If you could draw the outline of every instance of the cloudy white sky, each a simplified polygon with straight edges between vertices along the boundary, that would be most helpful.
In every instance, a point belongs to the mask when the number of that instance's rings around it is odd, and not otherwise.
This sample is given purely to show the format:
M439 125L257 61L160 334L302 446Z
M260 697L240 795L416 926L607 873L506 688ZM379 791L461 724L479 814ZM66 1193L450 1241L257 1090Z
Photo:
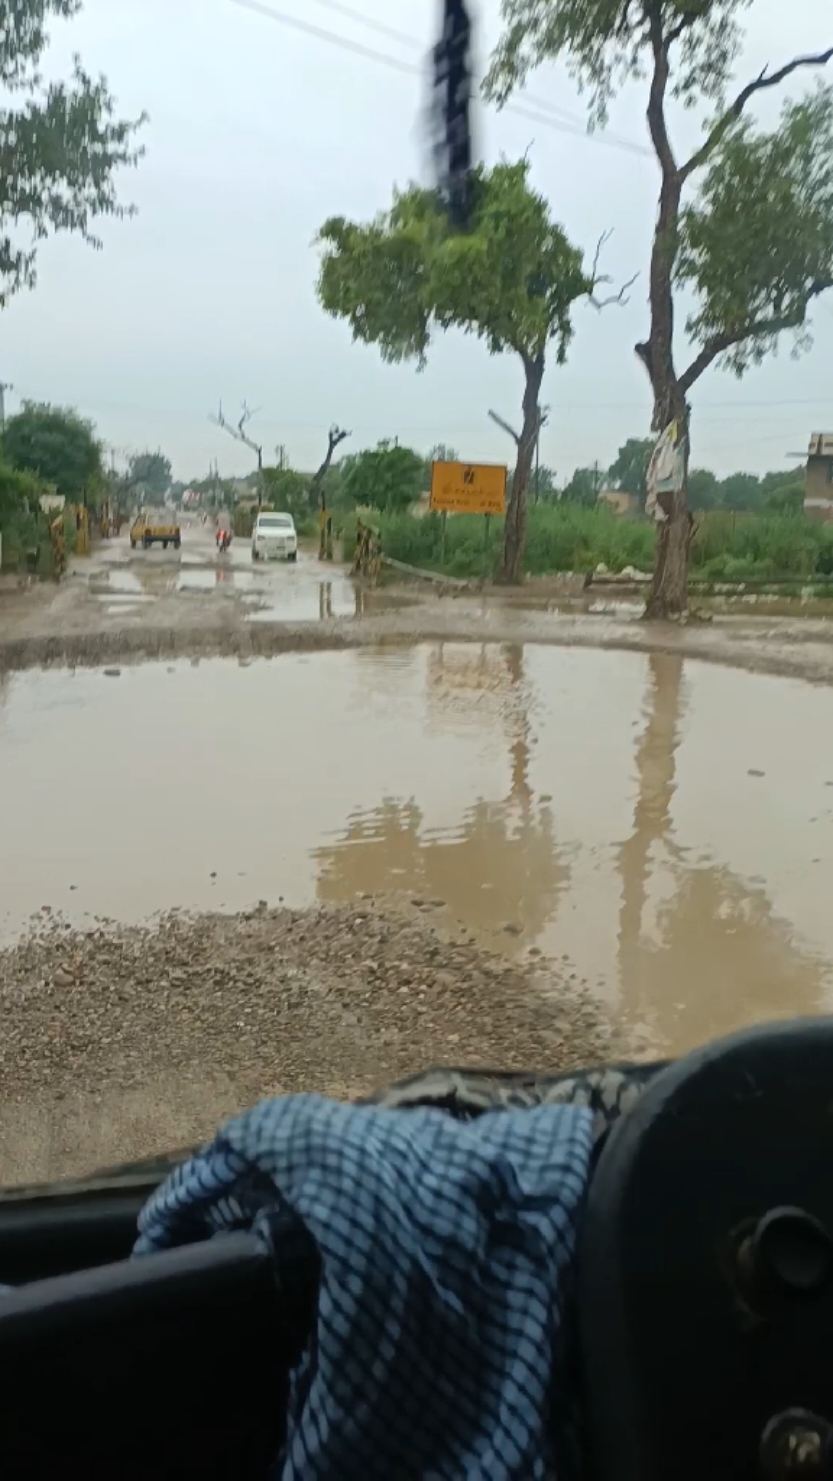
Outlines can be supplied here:
M103 254L65 237L42 248L38 289L13 301L4 316L0 376L15 386L11 410L22 396L76 405L117 450L162 446L183 479L203 474L216 456L221 472L247 472L253 460L207 420L221 397L229 414L245 399L259 412L252 425L269 461L280 442L297 468L314 466L332 420L352 428L354 448L392 435L425 450L442 439L473 460L505 458L507 439L486 418L491 406L512 417L521 398L520 367L455 334L437 343L425 372L383 365L374 350L352 345L348 329L326 317L315 302L316 230L331 213L364 218L388 204L392 185L425 175L422 59L434 37L440 0L344 0L344 7L397 34L385 34L344 14L334 0L264 0L259 13L237 0L86 0L81 17L54 27L46 75L65 75L77 50L89 70L105 72L124 115L147 110L146 159L123 183L123 196L140 208L136 220L105 224ZM608 136L584 137L582 101L564 73L548 68L531 80L525 107L547 119L482 110L478 147L489 162L530 152L535 183L572 239L591 253L600 233L613 228L604 266L619 281L641 270L628 307L599 314L579 306L569 364L549 371L543 396L553 409L541 452L560 477L597 460L606 467L627 435L645 435L650 410L647 384L631 348L646 328L646 270L658 175L646 144L643 90L629 86L613 106ZM796 363L788 350L741 382L714 370L701 381L695 397L695 461L723 472L784 466L787 452L804 448L811 430L833 430L833 294L815 310L815 348ZM831 41L831 0L753 0L740 77ZM499 33L499 0L472 0L484 59ZM681 144L694 135L696 114L676 120ZM767 96L757 116L772 119L779 101ZM277 17L296 19L321 34L296 28ZM810 84L799 74L793 93Z

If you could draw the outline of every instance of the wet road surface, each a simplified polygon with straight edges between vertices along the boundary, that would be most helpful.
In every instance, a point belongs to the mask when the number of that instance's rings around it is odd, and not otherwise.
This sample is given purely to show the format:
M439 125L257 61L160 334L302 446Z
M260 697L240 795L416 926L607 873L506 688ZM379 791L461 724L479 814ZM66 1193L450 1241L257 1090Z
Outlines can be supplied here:
M91 563L75 562L73 575L85 583L106 618L146 615L149 607L178 593L241 602L250 621L299 622L353 617L402 605L404 599L364 589L353 584L347 569L337 564L320 563L311 548L301 548L296 564L283 561L253 562L250 539L236 538L226 556L218 557L210 527L197 526L185 530L181 551L153 549L132 551L125 537L98 545Z
M117 676L82 670L0 675L4 879L0 928L10 941L44 905L84 924L98 914L132 922L172 906L234 910L258 903L347 902L369 895L417 896L447 933L464 932L511 956L537 950L558 958L608 1006L638 1050L675 1053L753 1020L829 1010L833 983L833 761L828 759L833 693L795 681L738 672L662 654L574 651L522 645L431 643L407 648L290 655L244 664L226 659L124 668Z

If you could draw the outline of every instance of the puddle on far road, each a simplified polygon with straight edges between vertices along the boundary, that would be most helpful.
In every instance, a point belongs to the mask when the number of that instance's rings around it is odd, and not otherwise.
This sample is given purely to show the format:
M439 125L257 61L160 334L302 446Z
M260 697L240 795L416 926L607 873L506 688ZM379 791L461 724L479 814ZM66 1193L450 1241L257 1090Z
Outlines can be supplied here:
M204 553L204 565L168 557L154 561L150 552L132 568L114 564L89 576L90 591L99 599L107 615L134 612L176 592L239 598L249 610L249 620L257 622L328 620L359 616L412 604L419 597L365 588L354 583L344 568L322 566L304 551L297 564L279 563L253 565L247 542L233 547L228 560L213 560L210 546Z
M118 678L87 671L0 675L0 762L3 778L3 880L0 927L8 941L46 904L82 922L95 914L133 921L170 906L235 909L257 902L346 901L391 890L445 902L436 917L447 930L472 932L493 949L519 954L533 947L558 957L621 1016L637 1047L675 1053L750 1021L830 1009L833 980L833 761L830 757L833 693L802 684L656 655L433 643L408 650L373 649L314 655L291 654L245 666L229 661L126 668Z

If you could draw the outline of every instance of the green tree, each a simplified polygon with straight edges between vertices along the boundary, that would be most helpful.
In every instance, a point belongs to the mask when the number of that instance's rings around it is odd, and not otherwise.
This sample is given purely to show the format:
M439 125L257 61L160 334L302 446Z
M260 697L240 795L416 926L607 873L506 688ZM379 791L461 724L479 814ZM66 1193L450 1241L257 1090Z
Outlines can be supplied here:
M559 496L555 471L542 464L535 468L532 477L532 488L536 501L547 502L554 502Z
M724 508L738 512L749 512L761 508L762 498L760 482L756 476L748 473L741 472L729 476L720 482L720 503Z
M72 502L97 502L90 495L100 490L103 475L101 446L96 437L93 426L72 410L34 402L26 402L21 411L9 419L2 440L3 455L17 468L30 471Z
M541 62L564 61L590 97L591 121L603 121L612 94L626 78L646 78L648 127L661 174L649 276L650 322L648 337L635 347L651 381L655 431L676 421L689 449L689 394L702 373L715 361L740 375L770 352L783 331L794 331L799 346L807 342L806 318L813 299L833 283L833 104L827 90L787 107L775 132L756 132L742 115L759 91L778 85L800 68L825 65L833 55L833 47L762 73L726 101L741 34L737 18L749 0L501 0L504 29L486 89L503 102ZM660 526L654 577L646 612L655 617L679 616L686 610L691 523L685 476L679 492L664 497L666 518ZM668 98L714 112L701 141L688 158L679 159L668 125ZM674 331L676 285L695 297L696 306L686 325L693 355L683 370L678 369ZM699 196L684 207L683 192L702 173Z
M310 493L311 479L289 468L266 467L262 470L264 499L274 510L290 513L299 527L309 520L311 510L310 503Z
M526 532L528 486L539 428L541 387L549 351L562 364L572 335L570 312L575 300L593 293L593 277L584 271L581 254L551 219L546 201L529 187L527 160L473 173L471 230L465 234L454 232L435 192L414 188L395 195L392 208L365 227L337 218L326 222L319 236L324 250L318 292L325 310L350 322L354 338L377 345L387 361L414 359L422 366L434 331L457 327L484 340L490 353L515 353L522 362L525 382L522 429L516 437L516 465L505 523L501 576L507 582L521 580Z
M130 458L125 484L125 492L138 494L139 499L149 504L162 505L171 487L172 473L172 462L159 451L155 452L146 451L135 454Z
M608 477L612 485L624 492L637 496L643 506L647 496L647 473L654 446L653 439L643 439L629 438L619 450L616 459L609 469Z
M763 507L767 513L784 514L803 514L805 491L804 479L789 484L783 484L771 489L763 495Z
M37 244L51 233L68 231L80 234L93 248L102 245L92 229L96 219L129 215L133 210L119 205L115 179L121 167L135 165L143 152L133 141L144 120L116 121L114 101L103 78L92 80L76 58L72 81L43 84L37 69L47 44L47 22L50 17L70 18L78 12L82 0L0 0L0 84L6 96L0 122L0 307L21 288L31 288L36 280ZM28 237L28 245L20 244L21 231Z
M716 508L720 502L720 486L716 477L710 470L700 469L691 469L688 475L688 496L690 508L694 511L703 512Z
M367 449L353 456L343 479L343 492L345 499L355 506L365 506L388 512L402 511L408 508L424 491L425 475L425 460L412 449L382 441L373 449Z
M595 505L598 499L599 485L599 479L597 470L593 468L577 468L563 491L563 499L587 506Z

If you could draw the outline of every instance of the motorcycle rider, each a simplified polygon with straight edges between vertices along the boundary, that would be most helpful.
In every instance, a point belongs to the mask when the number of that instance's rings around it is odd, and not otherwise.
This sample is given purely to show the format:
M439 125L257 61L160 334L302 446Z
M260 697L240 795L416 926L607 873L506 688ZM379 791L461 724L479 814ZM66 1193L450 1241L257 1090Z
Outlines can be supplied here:
M221 554L228 549L232 540L232 534L230 518L227 510L221 509L216 516L215 525L215 542L218 550Z

